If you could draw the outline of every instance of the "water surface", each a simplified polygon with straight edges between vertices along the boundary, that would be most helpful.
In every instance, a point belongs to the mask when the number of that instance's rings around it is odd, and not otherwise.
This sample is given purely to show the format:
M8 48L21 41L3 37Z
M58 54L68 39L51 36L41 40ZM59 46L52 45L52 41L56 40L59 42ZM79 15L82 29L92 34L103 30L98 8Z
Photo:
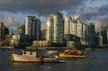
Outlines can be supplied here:
M11 49L0 49L0 71L108 71L108 50L99 50L89 51L85 51L86 55L88 56L87 58L79 59L64 59L68 62L64 63L42 63L44 64L36 63L25 63L11 62L11 53L15 52L18 53L19 53L19 50ZM43 54L47 51L40 51L41 54Z

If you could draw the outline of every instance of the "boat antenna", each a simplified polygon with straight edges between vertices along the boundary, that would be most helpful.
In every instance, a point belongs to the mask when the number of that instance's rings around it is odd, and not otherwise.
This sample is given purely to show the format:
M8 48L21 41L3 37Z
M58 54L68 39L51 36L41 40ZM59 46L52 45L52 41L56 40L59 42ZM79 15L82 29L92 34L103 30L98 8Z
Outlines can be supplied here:
M38 52L38 21L36 24L36 30L37 28L36 33L36 38L37 44L36 42L37 46L36 48L37 54L36 52L36 57L39 57Z

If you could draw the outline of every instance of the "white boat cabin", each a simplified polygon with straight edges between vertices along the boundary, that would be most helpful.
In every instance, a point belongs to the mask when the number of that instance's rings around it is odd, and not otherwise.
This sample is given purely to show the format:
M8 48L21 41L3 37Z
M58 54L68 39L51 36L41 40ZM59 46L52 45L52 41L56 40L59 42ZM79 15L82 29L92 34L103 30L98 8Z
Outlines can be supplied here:
M37 55L36 51L22 51L22 55L25 56L32 57L36 57L36 53Z

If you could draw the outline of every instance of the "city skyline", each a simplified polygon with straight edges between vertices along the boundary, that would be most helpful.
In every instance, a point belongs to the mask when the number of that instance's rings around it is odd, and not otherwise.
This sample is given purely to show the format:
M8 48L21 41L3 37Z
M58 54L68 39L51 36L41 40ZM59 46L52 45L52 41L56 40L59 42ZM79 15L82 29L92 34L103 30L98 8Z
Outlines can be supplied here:
M17 47L20 46L32 45L32 43L34 40L38 40L38 38L40 42L39 45L42 46L46 45L49 46L69 46L67 45L78 48L80 49L83 45L84 47L88 46L91 47L89 46L97 47L97 46L101 47L105 47L107 44L107 38L108 34L107 36L108 24L107 26L103 26L102 25L101 30L100 32L96 32L94 23L92 22L85 22L81 20L79 16L72 17L68 16L63 16L63 13L57 12L56 12L49 14L49 15L46 21L46 25L44 30L41 30L41 23L40 19L36 18L38 17L32 16L28 16L25 18L25 22L24 25L19 25L16 33L15 34L10 31L10 34L5 34L4 32L8 31L1 27L1 33L0 33L3 44L7 41L11 41L10 45ZM33 45L38 43L36 42L34 42ZM1 26L3 23L4 22L1 22ZM11 38L9 39L7 40L7 38ZM1 36L6 36L4 37ZM8 27L7 29L9 29ZM70 45L71 44L73 45Z
M108 12L107 14L108 9L107 4L108 6L108 1L104 0L103 1L99 0L79 0L81 1L77 0L63 0L61 3L61 0L56 0L52 1L48 0L44 1L45 0L39 0L41 1L35 0L26 1L24 0L20 1L16 0L2 0L4 1L0 1L0 6L1 4L0 10L1 8L0 13L0 21L3 21L5 25L9 27L10 29L10 31L16 31L19 24L24 24L25 18L25 17L29 15L32 16L39 16L40 14L40 18L41 20L43 25L45 25L45 21L47 20L48 14L52 13L53 12L58 11L62 13L63 13L64 17L66 15L68 15L72 17L76 16L80 16L83 21L93 21L96 25L96 29L98 30L97 28L99 27L100 29L100 25L104 25L107 24L108 18Z

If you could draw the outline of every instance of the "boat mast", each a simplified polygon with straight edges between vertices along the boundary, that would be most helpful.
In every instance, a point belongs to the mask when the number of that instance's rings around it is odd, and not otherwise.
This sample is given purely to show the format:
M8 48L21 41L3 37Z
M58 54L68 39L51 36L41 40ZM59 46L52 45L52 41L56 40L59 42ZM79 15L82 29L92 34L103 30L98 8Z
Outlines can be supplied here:
M37 31L36 34L37 34L36 37L37 45L36 50L37 54L36 52L36 57L39 57L39 53L38 50L39 52L38 47L38 37L39 35L38 30L39 26L38 28L39 23L37 21L36 26ZM40 18L40 16L38 15L39 20Z
M36 49L36 57L38 57L38 23L36 23L36 28L37 30L36 35L36 39L37 43L35 44L37 44Z

